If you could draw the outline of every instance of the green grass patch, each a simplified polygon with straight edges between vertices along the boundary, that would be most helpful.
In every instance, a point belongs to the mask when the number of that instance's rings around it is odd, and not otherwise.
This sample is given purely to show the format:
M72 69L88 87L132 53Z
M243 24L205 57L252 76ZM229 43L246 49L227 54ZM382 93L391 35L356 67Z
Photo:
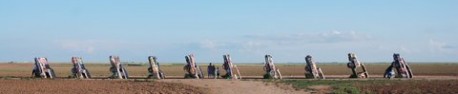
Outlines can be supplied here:
M291 84L294 88L298 89L302 89L308 91L315 91L309 87L318 86L331 86L332 88L331 93L340 94L386 94L436 94L453 94L458 93L458 90L454 88L458 88L458 80L419 80L397 79L393 79L389 80L387 79L385 80L286 80L274 81L277 82Z

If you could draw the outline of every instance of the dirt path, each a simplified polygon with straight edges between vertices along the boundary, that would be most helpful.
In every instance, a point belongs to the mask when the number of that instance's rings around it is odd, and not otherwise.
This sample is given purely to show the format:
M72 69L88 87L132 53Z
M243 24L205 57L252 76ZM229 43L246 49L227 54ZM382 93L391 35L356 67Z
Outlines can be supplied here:
M181 84L183 84L195 86L204 88L208 88L210 93L213 94L307 94L310 92L306 92L301 90L295 90L292 86L282 85L276 85L272 83L267 83L259 81L244 81L236 80L208 79L167 79L165 80L160 80L160 82L183 83Z

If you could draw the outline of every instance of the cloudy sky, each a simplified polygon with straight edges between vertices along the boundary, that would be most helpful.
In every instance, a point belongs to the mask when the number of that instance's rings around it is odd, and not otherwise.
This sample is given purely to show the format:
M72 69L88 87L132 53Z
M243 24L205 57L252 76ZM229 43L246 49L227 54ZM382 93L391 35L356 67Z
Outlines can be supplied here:
M440 61L451 62L458 62L458 0L385 0L381 1L347 0L320 0L316 1L298 0L283 1L275 0L239 0L222 1L218 0L190 1L181 1L169 0L165 1L141 0L130 1L118 0L72 0L68 1L56 0L0 0L0 61L32 61L34 57L48 57L49 61L69 62L71 56L82 56L86 61L101 62L108 62L108 55L119 55L123 61L136 62L147 62L147 56L153 55L158 57L160 62L184 62L184 55L194 53L198 62L223 62L222 54L230 53L234 62L250 62L254 63L263 62L263 55L271 54L276 62L304 62L305 55L312 55L317 62L347 62L346 54L350 52L356 53L361 61L372 62L391 62L393 53L400 53L407 61L422 62Z

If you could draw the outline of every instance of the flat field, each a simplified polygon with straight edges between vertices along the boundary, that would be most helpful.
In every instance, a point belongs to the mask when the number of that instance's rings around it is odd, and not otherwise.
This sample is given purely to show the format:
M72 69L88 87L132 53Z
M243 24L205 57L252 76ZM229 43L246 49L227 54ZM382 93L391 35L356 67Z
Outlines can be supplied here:
M351 71L343 64L318 64L329 79L323 80L318 80L304 79L304 68L305 64L276 64L281 71L284 78L283 80L265 80L259 79L264 73L262 68L263 64L237 64L244 79L240 80L216 79L204 79L200 80L186 79L182 79L184 74L183 68L183 64L162 64L161 69L166 73L166 80L153 80L145 79L147 72L147 64L129 64L125 65L130 75L134 79L126 80L106 79L111 74L108 70L110 66L109 64L85 64L95 79L82 80L67 78L70 74L71 64L65 63L51 63L50 65L55 71L58 79L43 79L31 78L31 72L33 67L33 63L13 63L15 64L0 63L0 84L0 93L16 93L55 94L70 93L79 94L83 93L114 94L129 94L133 93L142 94L148 93L167 94L204 94L208 93L213 94L234 94L238 93L247 94L272 93L292 94L323 93L419 93L458 93L458 89L456 89L458 85L458 64L452 63L410 64L415 75L414 79L383 79L381 76L388 65L384 63L366 64L371 77L368 79L347 79ZM206 64L199 64L206 75ZM220 68L221 74L225 73ZM222 65L215 65L220 67Z
M450 63L441 63L435 64L432 63L428 64L409 64L412 68L414 75L431 76L458 76L458 64ZM26 63L10 64L2 63L0 66L0 77L30 77L33 66L33 63ZM318 67L321 67L325 75L337 75L339 76L350 75L351 71L347 68L345 64L318 64ZM277 66L281 71L283 76L287 77L290 76L303 76L305 64L277 64ZM262 64L238 64L238 66L242 76L262 76L264 73ZM110 64L85 64L87 68L93 76L100 77L107 77L112 74L109 71ZM183 76L185 72L184 73L183 68L184 64L162 64L161 68L167 76ZM146 77L147 73L147 64L127 64L126 67L130 76L141 77ZM55 63L51 63L50 66L55 70L57 77L68 77L70 74L71 64ZM369 74L375 77L381 77L388 65L389 64L385 64L378 63L374 64L366 64ZM207 68L205 64L200 64L200 66L206 75L206 68ZM226 73L221 69L220 69L221 73ZM215 66L221 67L221 65L217 65Z

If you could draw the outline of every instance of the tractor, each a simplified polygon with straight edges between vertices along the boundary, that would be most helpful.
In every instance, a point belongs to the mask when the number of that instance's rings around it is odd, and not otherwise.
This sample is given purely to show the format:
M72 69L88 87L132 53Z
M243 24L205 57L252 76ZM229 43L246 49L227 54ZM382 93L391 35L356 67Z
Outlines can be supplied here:
M413 76L413 72L412 74L411 67L403 60L405 59L401 57L400 54L396 53L394 53L393 56L394 61L391 64L386 70L384 76L384 78L412 78ZM393 67L396 71L396 73L394 72L393 69ZM394 74L398 74L396 75Z
M349 63L347 63L347 67L351 69L352 73L349 78L367 78L369 77L368 70L367 72L366 68L363 63L358 60L356 54L352 53L349 53L348 55ZM357 68L360 67L361 67L362 71L361 72L357 72Z
M86 69L85 65L84 65L81 57L72 57L72 60L73 68L71 69L72 75L69 77L83 79L87 79L91 78L91 76L88 70L89 69Z
M263 77L265 79L282 79L282 76L280 70L275 66L271 55L265 55L265 61L264 68L263 68L266 73Z
M158 61L157 63L157 58L154 56L150 56L148 57L149 63L148 72L148 76L147 78L163 79L165 79L165 75L161 69L159 63Z
M194 56L195 55L191 54L186 56L185 57L187 64L182 68L184 69L186 73L185 72L185 77L183 78L192 78L197 79L202 78L204 77L203 72L202 72L200 67L198 67L197 62L196 64Z
M54 70L50 67L48 62L47 58L41 57L37 57L35 58L35 62L34 66L35 65L32 72L32 76L34 77L47 78L51 78L51 79L56 77Z
M119 56L111 56L109 57L111 66L110 69L109 69L112 74L109 78L125 79L128 79L129 75L128 77L128 73L125 67L123 67L120 61L120 60Z
M223 55L224 61L224 65L223 63L222 67L226 72L226 74L222 76L222 78L231 79L241 79L242 77L239 70L237 66L232 63L231 58L229 54L225 54L227 55ZM238 73L236 74L234 74L234 71Z
M321 79L325 79L325 77L321 69L322 68L317 67L315 62L312 60L312 56L308 55L305 58L306 63L305 70L305 77L308 79L315 79L319 78Z

